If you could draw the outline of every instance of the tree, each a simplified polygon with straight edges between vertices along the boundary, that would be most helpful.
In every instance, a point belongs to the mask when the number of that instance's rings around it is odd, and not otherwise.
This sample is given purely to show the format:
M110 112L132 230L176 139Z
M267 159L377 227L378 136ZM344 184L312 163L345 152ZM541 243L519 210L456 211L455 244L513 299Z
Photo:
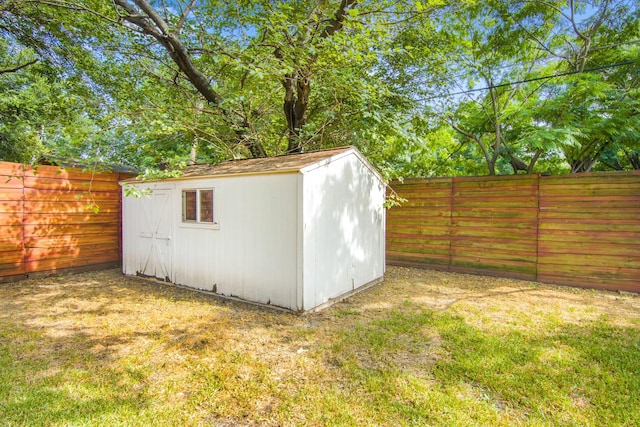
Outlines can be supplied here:
M634 2L604 0L592 4L588 14L575 1L569 1L568 11L556 10L564 24L563 43L556 43L557 47L546 49L557 61L558 71L574 73L562 79L549 82L547 91L536 107L535 118L547 128L563 130L574 135L573 143L563 145L563 153L572 173L590 171L600 160L604 161L601 166L621 167L624 159L612 158L613 154L632 160L640 134L640 121L638 116L640 72L637 61L640 53L636 44L640 34L639 20L640 12ZM633 162L629 160L628 165L633 167Z
M612 145L618 146L637 141L636 94L634 87L638 72L631 63L637 55L638 8L636 2L603 0L591 2L556 1L534 2L479 2L449 8L430 24L407 26L399 33L398 40L415 48L391 60L399 84L412 88L417 114L422 113L434 129L446 124L455 130L461 143L475 146L463 151L484 161L485 173L581 170L598 160L598 153ZM626 63L625 67L607 69L608 65ZM630 149L615 151L621 154L634 152ZM613 163L630 165L629 161Z
M135 102L119 88L118 104L129 104L128 120L138 126L146 124L149 116L162 117L163 127L178 130L186 139L180 146L197 147L198 152L207 151L207 145L216 145L215 151L256 157L344 143L344 138L354 126L345 117L363 114L362 107L376 102L376 97L385 96L384 83L376 71L380 54L386 47L386 37L394 21L410 18L415 13L410 4L394 1L374 2L342 1L241 1L231 4L215 2L195 2L152 3L146 0L116 0L111 4L90 0L51 0L38 6L38 12L47 16L49 26L62 26L67 33L78 34L95 58L114 64L125 60L134 64L143 83L130 85L134 93L153 100L153 86L165 98L150 105L138 102L143 112L133 112ZM26 15L33 13L28 0L16 0ZM100 28L110 27L106 32L90 31L94 24ZM166 119L169 108L176 119L170 124ZM191 132L186 132L185 123L192 123ZM127 84L111 81L115 86ZM193 141L209 141L205 145Z
M0 158L11 161L24 162L33 162L43 155L63 151L71 157L81 154L83 163L91 152L85 148L98 146L99 136L108 132L108 123L111 118L108 97L98 81L88 72L96 67L97 61L92 61L91 53L84 49L82 40L59 26L51 25L52 20L24 2L8 1L0 4L0 100ZM96 76L105 74L97 71Z
M84 139L87 135L77 136L78 130L92 128L92 123L88 116L81 112L90 110L91 102L69 89L67 81L60 81L57 76L59 71L45 62L32 49L24 47L9 38L3 38L0 42L0 105L0 159L7 161L22 162L32 162L48 152L52 146L64 139L68 144L78 136Z
M473 70L482 86L482 90L463 94L469 100L460 103L458 108L449 118L450 125L464 138L476 144L485 160L489 175L495 174L498 161L509 164L515 174L519 171L531 173L542 152L541 146L526 150L519 146L519 112L529 104L537 88L521 83L523 76L530 76L543 59L530 38L543 35L551 31L554 21L546 11L535 4L510 5L500 2L484 5L469 17L469 25L481 23L478 29L469 40L469 50L463 53L468 68ZM472 80L467 82L467 87L472 88L477 84Z
M461 7L451 6L430 25L409 27L400 34L401 40L416 48L409 51L409 66L407 74L406 60L398 62L402 69L399 73L420 89L415 97L422 110L441 126L445 123L453 129L462 143L474 145L478 154L483 159L486 174L504 173L505 167L530 173L542 153L538 150L522 150L517 145L514 122L516 113L531 101L532 93L523 83L507 84L531 76L544 59L529 34L544 37L554 26L553 13L534 2L513 2L491 1L469 3Z

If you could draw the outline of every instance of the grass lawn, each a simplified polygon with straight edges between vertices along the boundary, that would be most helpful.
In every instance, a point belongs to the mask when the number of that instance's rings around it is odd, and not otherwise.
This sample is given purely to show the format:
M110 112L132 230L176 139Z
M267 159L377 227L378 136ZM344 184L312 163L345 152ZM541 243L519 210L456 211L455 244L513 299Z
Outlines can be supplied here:
M640 296L548 286L527 282L400 268L389 268L384 282L320 313L300 316L228 301L144 279L123 277L115 270L36 279L0 285L0 426L38 425L129 425L296 426L300 425L567 426L640 426Z

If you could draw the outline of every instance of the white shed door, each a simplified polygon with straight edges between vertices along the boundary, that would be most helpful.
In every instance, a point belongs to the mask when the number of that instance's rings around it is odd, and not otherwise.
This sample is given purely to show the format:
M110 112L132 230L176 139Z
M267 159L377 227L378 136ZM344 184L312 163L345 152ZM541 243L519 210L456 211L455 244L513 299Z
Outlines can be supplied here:
M171 238L171 190L154 190L151 197L141 197L141 215L140 222L141 228L138 235L139 255L140 255L138 273L168 281L172 279Z

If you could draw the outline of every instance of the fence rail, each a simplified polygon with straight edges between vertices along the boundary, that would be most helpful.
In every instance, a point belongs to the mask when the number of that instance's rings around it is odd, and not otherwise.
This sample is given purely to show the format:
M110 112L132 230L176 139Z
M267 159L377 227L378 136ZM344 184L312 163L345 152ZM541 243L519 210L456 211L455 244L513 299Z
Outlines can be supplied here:
M387 215L387 263L510 277L567 285L640 292L640 171L615 173L593 173L557 176L521 175L517 176L414 179L390 183L391 188L408 201L401 206L390 209Z
M118 181L132 175L103 172L87 172L80 169L49 166L31 166L5 162L0 162L0 260L0 281L14 280L36 272L48 272L73 269L86 269L118 263L121 257L120 192Z

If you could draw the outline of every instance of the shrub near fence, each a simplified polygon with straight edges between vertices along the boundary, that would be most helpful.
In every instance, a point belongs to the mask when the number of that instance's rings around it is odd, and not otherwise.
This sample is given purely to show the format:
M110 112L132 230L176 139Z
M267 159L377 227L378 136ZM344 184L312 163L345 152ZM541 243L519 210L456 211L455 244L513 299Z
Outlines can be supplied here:
M85 172L79 169L48 166L33 167L14 163L0 162L0 231L2 238L0 245L0 281L15 280L35 272L49 272L73 269L86 269L117 264L121 259L120 238L120 192L118 181L132 175L103 172Z
M406 201L402 206L390 209L387 214L387 263L510 277L568 285L640 292L640 171L617 173L594 173L558 176L520 175L516 176L413 179L389 184Z

